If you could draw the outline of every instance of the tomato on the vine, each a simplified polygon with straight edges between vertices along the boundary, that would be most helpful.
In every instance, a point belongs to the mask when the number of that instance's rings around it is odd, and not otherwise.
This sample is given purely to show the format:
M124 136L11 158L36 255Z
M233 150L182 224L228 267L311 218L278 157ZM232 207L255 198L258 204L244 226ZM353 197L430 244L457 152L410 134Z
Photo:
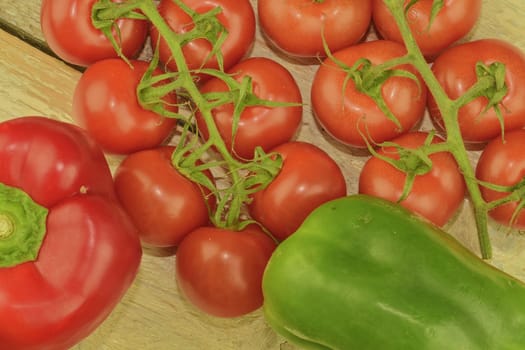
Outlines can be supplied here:
M223 67L225 71L246 56L252 47L255 39L255 15L249 0L210 0L206 1L196 0L183 0L184 5L197 13L202 14L216 8L222 9L216 17L227 31L227 37L219 48L223 58ZM196 70L200 68L219 68L219 62L215 54L210 56L212 46L209 41L203 38L198 38L185 43L182 49L189 70ZM172 0L160 0L158 8L159 13L174 32L184 35L195 27L194 21L183 9ZM154 50L158 46L160 60L170 71L177 71L177 66L172 57L172 53L165 39L160 37L158 29L152 25L150 29L151 42ZM204 22L199 24L203 30L213 30L212 26L204 28L208 25ZM200 80L206 80L207 76L199 74Z
M164 117L152 111L144 109L140 104L137 95L137 87L143 75L149 67L149 62L137 60L130 60L131 66L120 58L100 60L88 67L79 80L75 89L73 99L73 117L77 123L87 130L106 152L118 154L127 154L141 150L158 146L164 143L172 134L176 125L176 119ZM177 112L177 98L175 93L169 93L163 97L165 108L173 112ZM161 74L161 69L157 68L153 74Z
M149 246L162 247L168 247L177 246L188 233L201 226L208 225L210 221L208 208L212 208L214 198L207 191L178 172L171 162L171 156L175 148L170 145L157 148L139 151L129 155L120 163L114 175L115 189L119 200L137 227L142 242Z
M259 0L257 3L260 26L266 36L272 44L289 55L303 57L312 57L325 56L323 37L330 51L336 51L356 43L364 37L370 25L372 13L371 0L349 1L322 1L300 0L289 1L275 0Z
M265 151L291 140L295 135L300 125L302 118L302 99L299 87L291 73L283 66L270 58L260 57L251 57L240 62L227 72L239 82L246 77L250 77L253 88L253 94L256 98L273 102L279 102L296 104L292 106L269 107L260 105L247 106L242 112L239 119L234 139L232 143L234 104L228 103L218 106L212 110L214 121L225 144L232 153L241 159L253 159L255 148L259 146ZM228 87L224 81L218 78L213 78L205 83L200 90L204 94L229 91ZM196 121L202 137L208 140L209 132L202 115L199 111L196 115Z
M424 217L438 226L443 226L455 215L463 202L466 190L465 182L455 160L449 152L439 152L428 155L432 167L424 174L416 175L408 196L399 203L410 210ZM403 172L379 157L371 156L362 168L359 179L359 193L380 197L395 202L401 199L408 174ZM407 149L416 149L422 146L430 135L426 132L410 132L390 141ZM401 158L398 151L393 145L379 149L377 153L388 158L397 159ZM445 141L439 136L435 134L432 139L432 143L440 143Z
M193 231L185 237L179 246L176 253L176 278L178 286L185 297L194 305L201 310L211 315L219 317L238 317L249 313L259 308L263 304L262 287L262 276L267 263L277 244L257 225L253 224L239 231L234 231L229 229L212 227L202 227Z
M433 0L419 0L413 4L407 12L407 20L415 40L424 56L431 60L438 54L448 47L455 43L469 34L480 16L482 3L482 0L451 0L443 1L443 6L430 24L432 10L437 2ZM372 11L374 24L381 37L385 39L403 43L403 40L397 24L383 0L373 0L373 7ZM405 6L412 1L406 0L404 2Z
M251 217L261 224L278 240L283 240L295 232L309 214L320 205L330 200L344 196L347 190L345 178L339 166L331 156L320 148L312 144L299 141L292 141L281 145L272 150L283 158L282 169L266 188L254 193L252 201L249 205L249 213Z
M87 66L97 61L108 58L114 58L118 56L117 52L103 32L92 25L92 9L96 0L43 0L41 4L41 28L46 42L54 53L68 63L81 66ZM145 44L148 33L149 23L144 19L117 19L118 31L113 30L113 34L117 44L121 47L123 55L129 58L135 57L141 50Z
M525 54L518 48L507 42L496 39L481 39L457 45L443 52L435 61L432 66L432 70L436 78L450 98L454 100L465 94L478 80L476 72L476 64L482 63L488 66L496 62L505 64L505 75L504 80L507 90L502 99L497 105L502 117L504 125L504 131L523 128L525 124ZM495 108L486 109L489 101L488 97L480 96L460 108L458 114L458 122L464 140L469 143L486 142L501 134L501 121ZM428 107L431 116L438 127L443 128L441 113L432 95L429 94Z
M500 186L516 186L516 190L523 190L525 183L525 129L520 129L511 132L505 133L504 138L498 137L490 141L483 150L478 161L476 168L476 176L478 180L494 184ZM489 212L489 216L498 222L504 225L522 229L525 228L525 210L522 206L520 211L514 216L516 210L519 204L519 200L515 200L503 205L498 206ZM488 202L494 201L509 195L509 192L503 191L497 191L481 184L480 188L483 198ZM521 197L522 202L525 198Z
M348 77L347 72L340 67L333 58L327 58L319 68L314 77L311 89L311 97L312 107L316 118L329 134L342 143L357 147L362 147L366 146L365 137L372 142L379 143L393 138L414 128L423 118L426 108L426 87L423 81L413 66L405 65L393 68L412 74L414 78L402 76L389 76L381 87L377 89L388 109L395 117L399 125L386 115L371 97L358 90L353 80ZM403 45L392 41L377 40L354 45L336 52L333 55L337 61L351 67L360 60L366 57L374 66L406 54L406 50ZM370 77L376 78L378 74L364 74L363 79ZM363 81L365 85L370 88L371 82Z

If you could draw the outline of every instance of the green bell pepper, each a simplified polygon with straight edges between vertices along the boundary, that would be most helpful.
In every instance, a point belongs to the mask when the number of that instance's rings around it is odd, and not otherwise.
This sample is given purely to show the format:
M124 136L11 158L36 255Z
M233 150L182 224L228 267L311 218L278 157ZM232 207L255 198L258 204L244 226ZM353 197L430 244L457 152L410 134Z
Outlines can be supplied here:
M423 220L396 204L380 199L363 195L353 195L326 203L314 211L296 232L279 245L270 260L263 277L264 313L268 324L290 341L305 349L378 350L445 350L486 350L525 349L525 284L483 261L442 230Z

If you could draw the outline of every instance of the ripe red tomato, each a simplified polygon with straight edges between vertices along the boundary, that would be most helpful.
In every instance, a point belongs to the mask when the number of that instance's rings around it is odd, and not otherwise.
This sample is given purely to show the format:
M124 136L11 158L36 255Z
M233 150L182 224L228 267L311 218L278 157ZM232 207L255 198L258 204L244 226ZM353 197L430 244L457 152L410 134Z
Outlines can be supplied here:
M221 12L216 16L228 32L227 37L221 47L225 71L246 56L253 45L255 38L255 15L249 0L183 0L184 4L197 13L205 13L217 7L221 7ZM219 68L216 56L209 57L212 46L207 40L202 38L193 40L184 45L183 51L188 67L192 70L203 68ZM172 0L160 0L158 7L158 11L173 31L177 33L187 33L195 26L191 17L185 12ZM164 39L160 37L159 46L159 57L169 70L177 72L177 66L172 58L172 53ZM150 33L154 50L159 36L158 28L151 26ZM199 75L201 80L205 80L207 76Z
M429 155L433 166L428 173L416 176L413 185L409 194L400 204L410 210L424 217L438 226L443 226L453 217L463 202L466 190L464 180L452 155L446 152L440 152ZM359 193L371 195L389 200L396 203L401 197L406 180L407 174L375 156L371 156L367 161L361 171L359 179ZM424 144L428 136L428 132L411 132L395 138L392 142L409 149L416 149ZM394 159L399 159L399 152L393 147L383 147L377 152L382 155ZM431 143L439 143L445 141L439 136L435 135Z
M525 177L525 129L519 129L505 134L504 142L501 137L497 137L489 142L482 152L478 161L476 169L476 176L479 180L503 186L511 186L516 185L521 182L521 189L523 192L523 181ZM496 221L509 227L514 213L518 205L518 201L514 201L507 204L499 206L489 212L489 215ZM509 193L495 191L480 185L483 198L487 201L493 201L508 195ZM511 226L520 229L525 228L525 210L522 208Z
M172 118L167 118L143 108L138 102L136 90L141 78L148 67L148 62L136 60L131 60L132 68L121 59L109 59L95 62L83 73L76 86L73 98L73 117L77 123L87 130L107 153L128 154L140 150L158 146L165 142L171 135L176 125L176 120ZM165 107L173 112L177 110L176 105L177 99L174 92L164 97ZM160 69L156 69L154 74L161 73Z
M194 305L201 310L211 315L219 317L238 317L249 313L259 308L263 304L262 287L262 276L267 263L276 246L275 242L256 225L250 225L239 232L213 227L201 227L192 232L184 238L176 252L176 279L179 287L184 296Z
M276 47L290 55L305 57L312 57L325 56L325 51L323 45L322 30L330 51L336 51L356 43L363 38L370 25L372 12L371 0L352 1L330 0L322 1L300 0L287 1L277 0L261 0L257 2L260 27L266 36Z
M414 128L424 116L426 105L426 85L412 66L395 67L413 73L420 83L410 78L393 76L387 79L381 89L382 96L390 111L394 114L401 125L401 129L383 113L372 98L357 90L352 79L348 79L344 92L346 73L332 59L327 58L315 74L311 89L311 98L312 106L315 116L328 133L342 143L357 147L364 147L366 144L361 134L377 143L391 139ZM393 58L403 56L406 52L404 46L393 41L377 40L354 45L334 53L336 59L343 62L350 67L357 61L363 58L367 58L375 65L382 63Z
M266 188L255 193L252 201L249 205L249 212L253 219L260 223L275 237L279 240L283 240L295 232L309 214L316 208L323 203L346 195L346 184L344 176L337 163L325 152L315 145L304 142L295 141L280 145L271 151L282 155L283 164L279 173Z
M209 213L204 190L178 172L171 163L171 156L175 147L165 146L159 148L144 150L128 155L122 162L117 169L114 176L115 188L118 198L138 229L141 240L147 245L161 247L176 246L190 232L199 227L209 225ZM214 205L210 201L210 206Z
M111 43L102 32L92 25L91 14L92 8L96 0L43 0L41 6L41 29L47 44L60 58L69 63L81 66L87 66L99 60L118 56ZM119 32L113 34L123 53L127 58L132 58L138 54L143 47L147 37L149 24L146 20L121 19L117 21Z
M466 36L474 26L480 16L482 0L451 0L443 1L443 6L434 19L430 27L429 24L432 8L436 2L433 0L419 0L410 8L407 14L407 19L413 35L424 56L431 60L438 54L445 49ZM373 6L372 12L374 24L380 35L385 39L403 43L402 38L397 25L390 12L382 0L372 0ZM406 0L404 2L406 6L411 0Z
M445 51L437 58L432 66L432 70L445 91L451 99L455 99L464 94L477 80L475 66L479 61L488 65L495 62L505 63L506 68L505 83L509 89L499 105L504 121L505 131L521 128L525 126L525 54L516 47L506 42L496 39L483 39L458 45ZM458 115L459 126L464 140L471 143L488 141L501 134L500 122L494 109L484 112L488 101L486 97L480 97L460 108ZM429 94L428 107L431 116L438 127L443 128L441 114L432 96Z
M298 106L282 107L275 107L253 106L248 107L242 112L237 129L232 153L242 159L253 159L255 147L259 146L266 151L290 140L294 137L300 125L302 118L302 97L298 86L293 76L285 67L273 60L262 57L253 57L242 61L230 69L228 73L233 75L236 80L240 82L245 76L249 76L252 80L254 95L260 99L278 102L296 103ZM233 104L227 103L214 109L212 113L217 127L228 149L232 150L232 131L234 108ZM204 84L201 89L201 93L227 92L229 87L222 80L214 78ZM201 113L196 113L196 120L202 137L208 140L209 133Z

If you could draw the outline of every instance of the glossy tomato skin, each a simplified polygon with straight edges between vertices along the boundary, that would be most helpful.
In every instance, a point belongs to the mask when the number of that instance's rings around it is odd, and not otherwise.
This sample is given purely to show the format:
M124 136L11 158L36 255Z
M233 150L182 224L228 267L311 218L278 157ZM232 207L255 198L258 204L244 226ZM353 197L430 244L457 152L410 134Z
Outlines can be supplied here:
M442 51L466 36L472 29L480 16L482 3L482 0L448 0L444 1L443 7L436 16L430 27L429 26L430 16L434 0L420 0L409 9L407 16L409 25L416 41L422 53L431 61ZM373 6L373 24L383 39L404 43L397 25L385 4L383 0L372 0ZM411 1L405 0L405 6Z
M287 1L277 0L259 0L257 4L258 8L258 15L260 26L266 36L275 46L289 55L301 57L314 57L325 56L322 33L331 52L333 52L356 43L364 37L370 25L372 13L372 0L353 1L331 0L322 1L300 0Z
M245 315L259 308L263 304L262 287L262 276L268 260L276 247L276 243L257 226L252 224L240 231L211 227L200 227L185 237L177 250L176 257L176 279L179 287L184 296L195 306L206 313L218 317L237 317Z
M41 6L41 24L42 32L47 43L54 53L66 62L80 66L87 66L99 60L118 57L116 52L111 43L102 32L93 26L91 20L91 11L96 0L43 0ZM119 36L115 33L115 37L122 49L123 54L129 58L135 57L143 47L147 37L149 24L144 20L121 19L117 21L119 29L120 41Z
M446 152L438 152L428 156L432 162L432 169L427 173L416 177L409 195L400 204L406 208L418 214L438 226L443 226L451 220L463 203L466 190L465 182L452 155ZM396 203L401 197L406 179L406 174L379 158L372 156L367 161L362 168L359 178L359 193L383 198ZM415 149L423 145L428 136L428 132L410 132L392 140L396 144L409 149ZM399 154L394 147L382 147L377 153L390 158L399 159ZM439 143L445 141L439 136L435 135L431 143Z
M381 90L384 101L400 123L401 129L382 112L373 99L357 90L353 81L349 79L344 90L346 74L332 59L328 58L320 66L315 75L311 89L311 99L314 115L328 133L341 143L355 147L365 147L366 143L359 131L370 140L379 143L393 138L414 128L423 118L426 108L426 87L422 79L412 66L403 66L395 68L405 70L415 75L419 82L405 77L390 77L384 84ZM367 58L374 64L379 64L393 58L403 56L406 52L404 46L393 41L377 40L359 44L346 48L334 53L335 58L343 62L351 68L358 59Z
M73 117L78 124L87 130L106 152L117 154L127 154L141 150L158 146L164 143L172 134L176 125L176 119L163 117L158 114L142 108L138 100L136 90L142 76L149 66L148 62L137 60L131 60L132 68L124 61L120 59L108 59L93 63L82 75L76 86L73 98ZM178 109L173 106L177 100L174 92L165 96L166 107L174 112ZM154 74L161 74L160 69L156 69Z
M138 229L141 240L146 245L160 247L166 247L177 246L188 233L198 228L209 224L208 207L203 190L196 184L190 181L176 170L171 164L171 156L175 148L170 146L165 146L157 148L139 151L129 155L121 162L115 173L115 187L118 198Z
M506 65L506 73L505 80L508 90L501 103L500 108L504 121L505 131L523 128L525 124L525 54L515 46L498 39L482 39L475 41L469 42L455 46L445 51L437 58L432 66L432 70L440 84L451 99L455 99L464 94L477 80L475 69L476 63L482 62L488 65L495 62L500 62ZM483 113L488 101L485 97L479 97L459 109L458 118L460 130L465 141L469 143L487 142L501 134L500 122L493 108ZM428 109L433 120L439 128L443 129L443 123L440 112L433 97L429 94Z
M312 144L299 141L293 141L281 145L272 150L282 156L283 164L279 173L266 188L255 193L252 201L249 205L249 214L262 225L277 239L282 241L295 232L309 214L320 205L330 200L345 196L347 190L344 176L338 164L323 150Z
M136 229L115 199L113 190L111 173L100 148L84 131L75 125L37 116L27 116L0 123L0 183L23 190L36 202L48 209L45 236L36 260L0 268L0 308L2 316L0 320L0 343L3 348L13 350L60 350L70 348L91 333L111 312L121 299L135 278L141 258L142 252Z
M479 180L503 186L511 186L517 184L525 178L525 129L520 129L511 132L505 133L505 143L500 136L490 141L483 150L478 161L476 168L476 176ZM495 221L504 225L509 226L514 212L518 204L516 201L497 207L488 213ZM508 193L495 191L480 185L483 198L487 201L493 201L508 195ZM512 226L521 229L525 229L525 210L521 209Z
M219 6L222 10L217 16L220 22L224 25L228 32L227 38L221 47L224 69L226 70L238 62L248 54L253 45L255 38L255 15L249 0L210 0L206 1L196 0L183 0L185 4L194 11L201 13L207 12ZM189 69L193 70L201 68L219 68L216 57L209 57L212 46L206 39L196 39L184 45L183 52ZM171 0L160 0L158 7L158 11L173 31L180 33L185 33L195 26L190 16ZM168 70L177 71L175 61L171 58L172 54L165 40L160 37L159 48L160 61L164 63ZM160 34L155 26L151 26L150 33L153 48L157 47L157 40ZM203 82L208 76L198 75Z
M24 189L39 204L46 207L52 206L59 202L62 198L83 192L102 195L114 199L115 195L112 176L109 167L99 146L85 131L75 125L39 116L24 116L0 123L0 181L6 185Z
M298 105L285 107L273 107L253 106L247 107L242 113L238 125L234 145L232 150L232 129L234 109L233 104L226 104L215 108L212 112L216 125L228 149L240 159L253 159L254 150L259 145L265 152L283 143L290 141L295 135L300 126L302 119L302 97L298 86L294 78L286 68L272 59L261 57L252 57L242 61L230 69L228 73L233 75L240 82L244 76L249 76L252 80L254 94L261 99L276 102L294 103ZM204 84L201 89L202 93L224 92L228 91L228 87L222 80L214 78ZM202 137L207 140L210 135L201 113L196 113L196 120Z

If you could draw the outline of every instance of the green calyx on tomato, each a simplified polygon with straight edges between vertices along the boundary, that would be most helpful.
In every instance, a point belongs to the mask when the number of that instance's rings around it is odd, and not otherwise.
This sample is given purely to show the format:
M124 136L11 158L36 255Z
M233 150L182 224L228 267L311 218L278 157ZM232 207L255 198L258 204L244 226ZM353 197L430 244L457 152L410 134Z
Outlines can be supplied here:
M342 95L344 96L348 81L351 80L355 83L356 90L372 98L373 100L388 119L394 123L398 129L402 129L402 125L398 119L390 109L383 98L382 89L386 81L392 77L402 77L414 80L422 93L422 91L419 80L416 75L408 71L400 69L395 69L395 66L408 63L407 56L403 56L395 59L392 59L384 63L375 65L367 58L362 58L358 60L350 67L342 61L337 59L330 51L325 41L324 43L325 49L328 58L332 60L335 64L347 74L342 87Z
M32 261L36 259L46 232L46 221L48 210L34 202L23 190L0 183L0 268L14 266L28 261Z
M136 92L138 101L142 108L152 111L164 117L184 120L184 115L179 112L178 105L172 103L167 104L165 100L168 95L175 95L175 91L179 91L184 84L184 79L191 79L191 77L178 75L178 73L159 73L158 64L159 66L159 55L158 50L155 50L148 67L142 76L137 86Z
M487 189L502 193L506 193L507 195L499 199L488 202L487 204L488 210L493 209L512 202L516 202L516 206L514 209L510 218L506 224L508 224L509 228L515 225L519 216L521 212L525 207L525 178L513 185L505 186L497 185L493 183L483 181L479 181L480 185Z
M123 60L127 61L127 57L123 53L121 45L117 39L121 36L118 34L115 36L114 32L119 33L119 29L117 24L116 19L122 18L142 20L146 19L143 15L136 11L136 6L135 1L125 1L116 3L110 0L97 0L92 7L92 23L95 28L100 30L108 39L117 53Z
M498 137L492 140L486 145L481 154L476 166L476 175L484 200L486 201L489 214L495 221L511 228L521 229L525 228L525 178L525 157L523 152L523 148L525 144L525 129L519 129L508 132L505 137Z
M436 144L432 142L435 135L435 132L430 132L425 139L424 144L417 148L410 148L404 147L394 142L386 141L378 145L383 148L389 147L393 147L398 156L394 158L378 153L368 141L366 137L364 137L369 151L373 156L386 162L402 172L406 173L406 179L402 193L397 202L400 202L406 199L410 192L414 183L416 176L427 174L432 170L433 163L429 156L430 154L444 151L449 147L443 143Z
M487 105L480 114L481 116L492 108L494 109L498 118L501 128L502 136L504 136L504 120L501 112L500 105L503 99L508 94L508 87L505 80L506 74L506 69L505 65L499 62L495 62L488 65L481 62L478 62L475 67L477 79L476 83L463 95L456 100L457 106L462 106L477 98L482 97L482 96L487 98Z
M204 39L212 45L210 52L206 60L214 56L216 57L219 68L222 70L224 66L223 56L221 52L221 48L227 37L227 30L223 24L218 19L217 15L222 12L221 7L215 7L208 11L202 14L193 10L182 1L180 0L174 0L175 3L187 14L191 17L194 25L192 29L186 32L179 34L180 43L182 46L196 39Z

